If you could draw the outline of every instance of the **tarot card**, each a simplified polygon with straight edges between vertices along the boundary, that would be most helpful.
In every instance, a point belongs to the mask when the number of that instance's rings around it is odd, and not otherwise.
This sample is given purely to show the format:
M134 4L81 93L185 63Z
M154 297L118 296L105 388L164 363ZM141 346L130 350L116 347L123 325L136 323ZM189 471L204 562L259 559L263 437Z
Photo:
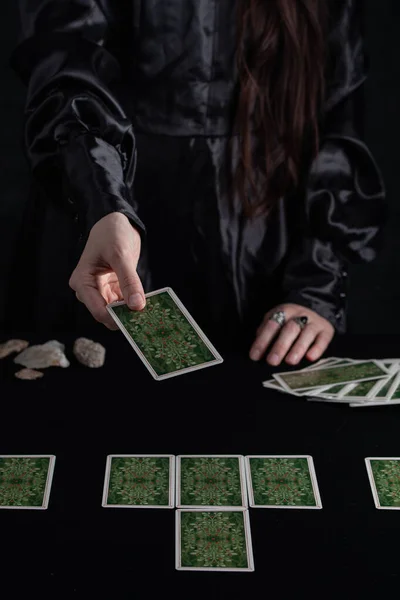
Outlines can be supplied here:
M304 368L303 370L310 370L324 366L332 365L340 361L341 359L334 357L328 357L330 358L321 359L318 361Z
M383 385L379 386L378 389L361 403L354 403L351 398L351 407L357 406L361 406L365 407L370 406L380 406L384 405L388 406L400 403L400 375L397 366L393 365L389 370L393 373L391 377L383 382Z
M381 380L370 380L359 383L347 394L347 398L352 399L350 400L368 401L368 399L373 398L382 386L381 384Z
M350 390L354 384L347 384L326 385L322 387L316 387L308 388L297 393L298 395L305 396L309 396L310 401L312 401L314 396L318 396L318 402L320 398L334 397L338 397L346 391ZM323 364L320 361L313 366L312 369L319 369L323 367L328 367L332 366L339 367L343 365L347 365L363 361L357 361L347 358L338 358L336 357L331 359L331 361ZM310 371L310 368L306 369Z
M324 389L325 390L321 393L321 397L333 399L339 399L345 394L351 390L359 384L355 383L349 383L351 384L345 383L347 384L337 384ZM372 380L375 385L376 380Z
M244 508L248 506L247 499L244 457L240 455L181 455L176 457L176 504L178 508L190 508L217 507L221 510L229 510L233 508Z
M287 394L288 390L284 387L275 379L267 380L262 383L263 387L273 389ZM302 390L299 392L290 392L291 395L300 396L307 395L308 392L316 392L321 391L326 389L331 386L325 386L320 388L309 388Z
M344 365L338 367L335 365L309 371L300 371L285 372L274 374L274 377L285 387L290 391L298 391L312 387L320 387L342 383L360 382L365 380L376 379L387 377L387 370L373 361L362 362Z
M124 302L117 302L106 306L109 312L142 361L155 379L160 380L218 364L222 363L223 359L174 293L170 287L159 290L146 294L146 307L140 311L131 311Z
M151 454L123 455L108 455L106 463L106 470L103 491L102 506L118 508L174 508L175 466L175 456L167 454L155 455Z
M324 364L321 360L311 366L303 370L318 369L322 367L335 366L339 366L348 364L352 364L358 361L353 361L352 359L335 357L330 357L332 358L325 359L326 361Z
M314 400L323 401L341 401L342 396L347 392L349 392L356 384L338 384L331 386L325 386L321 388L312 388L301 395L308 395L310 401Z
M274 455L250 455L245 457L246 473L250 507L259 508L288 508L321 509L322 505L319 491L312 457L301 455L278 456Z
M394 364L398 364L396 365L399 366L400 362L399 358L393 359L395 358L385 358L383 359L379 359L386 365L384 366L389 366Z
M354 402L363 403L376 392L385 380L367 380L354 384L346 384L337 393L332 395L330 389L321 394L321 399L328 402L347 403Z
M216 508L210 509L177 509L176 514L176 569L184 571L221 571L230 572L234 571L245 572L254 571L254 565L249 518L249 510L237 510L222 511Z
M370 457L365 459L366 466L370 484L376 508L390 510L400 510L400 458L397 457L393 458Z
M307 367L298 371L305 372L317 369L324 367L342 364L347 364L352 361L349 359L343 359L335 357L331 357L329 358L321 359L317 362ZM280 382L273 378L262 382L262 386L273 389L287 393L288 391ZM303 389L299 392L291 392L292 394L302 396L312 391L316 394L320 391L331 388L333 386L323 386L319 388L312 387Z
M274 379L269 379L271 380L266 380L262 382L263 387L274 389L282 392L287 393L287 390L281 386L279 382Z
M0 509L29 509L44 510L48 508L49 500L54 469L55 459L55 455L0 455Z

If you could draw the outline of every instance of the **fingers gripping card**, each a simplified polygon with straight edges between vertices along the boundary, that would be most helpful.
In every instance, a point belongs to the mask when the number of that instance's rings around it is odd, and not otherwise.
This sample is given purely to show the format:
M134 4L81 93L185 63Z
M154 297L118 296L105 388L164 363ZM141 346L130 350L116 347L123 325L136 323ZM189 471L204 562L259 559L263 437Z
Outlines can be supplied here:
M140 311L131 311L124 302L119 302L108 305L108 310L142 361L155 379L160 380L218 364L224 361L197 324L170 288L164 288L146 295L146 307Z

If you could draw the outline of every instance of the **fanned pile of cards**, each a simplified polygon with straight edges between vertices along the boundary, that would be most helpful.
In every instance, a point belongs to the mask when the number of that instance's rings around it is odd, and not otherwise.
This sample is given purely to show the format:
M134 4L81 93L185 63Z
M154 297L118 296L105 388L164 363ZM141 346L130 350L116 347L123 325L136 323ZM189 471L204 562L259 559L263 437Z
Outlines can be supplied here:
M356 360L345 358L331 357L320 361L312 366L300 370L275 373L272 379L263 382L264 387L269 388L300 397L305 397L310 401L337 403L347 403L352 407L389 406L400 403L400 359Z

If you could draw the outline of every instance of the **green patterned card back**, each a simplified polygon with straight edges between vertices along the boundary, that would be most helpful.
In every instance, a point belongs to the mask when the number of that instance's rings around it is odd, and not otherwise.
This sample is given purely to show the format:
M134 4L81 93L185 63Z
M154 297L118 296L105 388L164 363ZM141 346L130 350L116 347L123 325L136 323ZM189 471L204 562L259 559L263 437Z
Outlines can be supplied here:
M314 485L310 471L310 462L313 470L311 457L260 457L247 457L248 479L250 498L250 506L259 507L277 507L322 508L317 485L315 478Z
M337 384L332 386L327 389L325 389L323 393L327 395L332 395L339 394L343 389L343 388L347 386L349 384Z
M391 396L390 400L396 400L400 399L400 385L398 381L397 383L399 384L395 388Z
M362 382L358 384L348 393L348 397L360 397L365 398L368 394L377 384L377 380L368 380Z
M249 529L246 536L246 525L245 521L248 517L247 511L183 511L177 510L178 526L180 521L180 531L176 531L180 539L177 545L180 549L180 554L177 558L177 568L192 570L254 570L252 563L251 544Z
M370 459L370 464L377 495L377 507L382 508L400 509L400 459L396 458L397 459Z
M388 394L391 387L394 382L396 375L397 377L397 372L396 374L392 375L385 383L376 393L376 397L381 398L387 397Z
M173 456L139 456L108 456L103 500L103 506L126 507L156 507L173 508Z
M109 307L122 325L128 338L133 341L139 351L143 356L145 364L156 378L160 378L187 370L192 370L205 366L222 362L222 359L197 325L191 318L171 290L165 290L158 293L146 295L146 307L140 311L131 311L125 304L121 304Z
M178 486L177 505L183 507L242 507L246 506L247 499L245 494L244 467L239 457L233 456L228 457L218 456L183 456L178 458L178 476L177 480Z
M50 491L50 478L49 474L51 457L33 456L0 456L0 508L47 508L48 499Z
M373 361L366 361L366 362L340 366L341 367L334 366L306 371L298 371L279 373L275 375L285 385L291 390L298 390L306 388L338 384L339 383L350 383L358 380L379 379L387 376L387 372Z

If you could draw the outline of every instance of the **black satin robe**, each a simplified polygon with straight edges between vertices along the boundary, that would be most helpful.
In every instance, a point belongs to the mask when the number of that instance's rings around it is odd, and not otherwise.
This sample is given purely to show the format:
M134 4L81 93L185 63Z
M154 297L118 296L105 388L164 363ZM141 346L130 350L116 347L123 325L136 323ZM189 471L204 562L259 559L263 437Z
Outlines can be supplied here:
M354 129L354 96L366 78L362 39L353 0L331 0L325 106L321 118L321 152L309 166L295 197L283 198L273 216L244 219L237 197L230 201L229 174L232 166L227 159L227 144L232 131L232 120L237 84L235 68L235 1L223 0L20 0L22 29L21 40L12 57L12 66L28 87L25 117L25 148L34 175L34 190L27 212L22 248L29 247L35 276L33 314L37 326L60 328L72 326L77 303L68 290L68 281L91 226L106 214L120 210L142 233L143 249L139 270L146 290L171 285L208 332L214 326L224 335L244 327L251 337L262 315L278 302L295 302L315 310L330 321L339 333L345 330L346 295L348 262L371 261L376 255L384 209L382 180L374 159Z

